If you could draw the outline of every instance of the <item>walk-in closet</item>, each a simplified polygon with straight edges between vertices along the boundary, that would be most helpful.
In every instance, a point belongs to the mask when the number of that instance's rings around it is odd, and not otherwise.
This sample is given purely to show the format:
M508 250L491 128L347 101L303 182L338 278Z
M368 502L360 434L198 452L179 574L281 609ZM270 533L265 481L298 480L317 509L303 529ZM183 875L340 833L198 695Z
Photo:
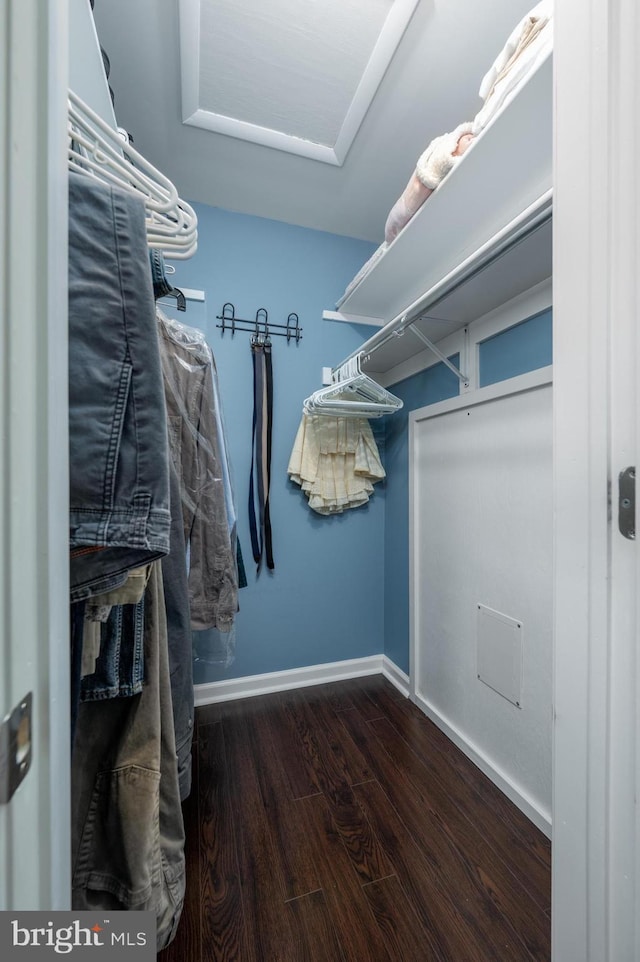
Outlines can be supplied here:
M635 476L640 447L637 252L640 246L640 197L637 174L640 15L633 0L391 0L1 0L0 9L1 256L0 529L0 956L110 950L171 962L632 962L640 960L639 638Z

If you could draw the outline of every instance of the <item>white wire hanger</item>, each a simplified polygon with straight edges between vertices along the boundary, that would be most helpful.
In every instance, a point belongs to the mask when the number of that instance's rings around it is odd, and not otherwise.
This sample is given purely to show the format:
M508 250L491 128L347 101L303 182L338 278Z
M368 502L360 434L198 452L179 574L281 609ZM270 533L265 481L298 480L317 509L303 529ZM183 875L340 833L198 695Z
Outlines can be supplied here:
M396 412L403 406L402 400L389 392L361 370L361 360L364 355L361 353L348 360L332 373L333 384L316 391L304 401L303 410L307 415L328 415L332 416L373 418Z
M128 190L143 200L145 208L148 246L162 251L170 259L187 259L197 250L197 216L189 204L180 198L173 183L145 159L127 140L126 133L113 129L70 89L68 105L68 169L94 176L103 182Z

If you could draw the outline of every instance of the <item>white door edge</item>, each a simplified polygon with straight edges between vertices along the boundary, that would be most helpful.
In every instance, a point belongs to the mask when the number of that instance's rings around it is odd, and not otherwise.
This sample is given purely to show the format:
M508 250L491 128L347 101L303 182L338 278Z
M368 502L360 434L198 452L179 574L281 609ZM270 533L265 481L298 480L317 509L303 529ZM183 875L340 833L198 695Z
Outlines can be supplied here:
M4 719L29 691L33 693L32 766L10 803L0 805L0 909L53 909L70 907L68 542L67 365L67 176L66 172L67 6L65 0L46 5L37 0L0 0L0 40L4 75L0 87L1 143L0 270L2 290L0 340L1 397L0 404L1 512L0 525L0 716Z
M636 809L638 760L638 648L636 602L638 595L637 546L617 532L617 473L635 463L640 449L636 386L640 361L636 331L639 294L636 280L640 217L637 168L639 81L636 57L640 36L640 18L635 0L562 1L555 8L556 124L554 194L555 659L554 822L552 941L554 962L625 962L637 958L639 905L638 818ZM610 518L609 489L613 495Z

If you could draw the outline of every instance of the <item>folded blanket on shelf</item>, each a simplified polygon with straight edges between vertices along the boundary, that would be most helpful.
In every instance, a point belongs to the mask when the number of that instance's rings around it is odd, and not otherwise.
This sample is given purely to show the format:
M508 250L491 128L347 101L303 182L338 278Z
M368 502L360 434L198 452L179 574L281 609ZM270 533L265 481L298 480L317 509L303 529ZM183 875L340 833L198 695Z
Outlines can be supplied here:
M416 175L424 186L434 190L459 160L465 151L460 149L460 142L465 134L470 134L472 130L472 123L462 123L451 132L446 133L434 139L419 158L416 167Z
M418 160L416 169L400 197L390 212L385 225L385 241L388 245L404 227L434 190L447 175L464 154L471 143L472 123L462 123L451 132L446 133L432 140Z
M483 78L480 86L479 95L484 101L484 105L475 117L473 124L473 133L477 134L484 129L507 101L550 53L553 45L553 0L541 0L517 25L507 40L504 46Z
M373 492L373 484L384 478L385 474L369 422L363 418L353 418L303 415L295 440L288 468L289 478L300 486L307 496L310 508L322 515L335 514L365 504Z
M390 211L385 224L385 241L359 272L346 289L343 299L347 297L371 270L379 258L420 208L433 191L459 161L472 141L484 132L496 116L548 56L553 46L553 0L541 0L517 25L482 80L479 93L484 103L472 122L461 124L453 131L434 138L418 160L415 170L401 195Z

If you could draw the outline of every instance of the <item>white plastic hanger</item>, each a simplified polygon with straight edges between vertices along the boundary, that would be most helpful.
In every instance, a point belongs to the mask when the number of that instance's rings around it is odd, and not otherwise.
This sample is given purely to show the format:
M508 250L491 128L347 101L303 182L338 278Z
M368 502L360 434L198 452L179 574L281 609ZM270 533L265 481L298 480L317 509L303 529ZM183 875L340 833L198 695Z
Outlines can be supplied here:
M112 184L128 190L143 200L146 212L147 238L149 246L160 250L170 259L185 259L193 255L197 247L197 217L191 206L180 198L173 183L127 142L126 132L119 132L110 126L75 94L69 90L68 119L68 169L92 175L105 183Z
M393 413L403 407L403 402L380 385L361 370L361 353L342 364L332 375L333 384L318 390L305 400L303 405L304 413L311 415L322 415L373 418Z

